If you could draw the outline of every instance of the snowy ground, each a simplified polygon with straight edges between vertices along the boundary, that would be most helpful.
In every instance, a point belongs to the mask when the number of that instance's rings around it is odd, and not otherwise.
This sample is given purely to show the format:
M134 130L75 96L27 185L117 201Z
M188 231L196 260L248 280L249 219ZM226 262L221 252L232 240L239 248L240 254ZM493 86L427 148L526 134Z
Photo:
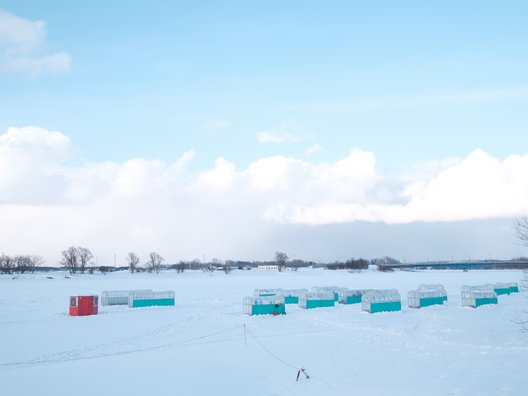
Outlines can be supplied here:
M306 269L296 272L277 273L252 271L207 274L199 272L148 274L117 273L77 276L67 279L61 274L51 274L55 279L47 279L45 274L0 277L0 395L13 395L217 395L527 395L526 369L528 365L528 337L514 321L527 310L528 301L525 293L499 297L499 305L474 309L460 307L460 285L518 281L523 277L521 271L431 271L382 273L374 272L355 273ZM369 315L356 305L304 310L288 304L286 316L243 316L242 299L256 288L309 288L313 286L339 286L353 288L397 288L402 296L403 312ZM100 307L100 316L72 317L67 316L69 295L100 294L104 290L133 289L175 290L177 307L130 309L126 307ZM448 292L448 304L418 310L406 308L406 293L422 283L443 283ZM289 365L306 368L312 379L295 382L297 371L270 355L248 334L246 348L243 324L272 353Z

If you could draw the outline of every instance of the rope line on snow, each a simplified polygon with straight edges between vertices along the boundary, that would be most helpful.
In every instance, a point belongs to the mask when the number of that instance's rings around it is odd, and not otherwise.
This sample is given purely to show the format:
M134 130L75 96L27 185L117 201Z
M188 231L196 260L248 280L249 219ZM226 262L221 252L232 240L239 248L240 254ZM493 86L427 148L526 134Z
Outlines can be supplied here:
M297 371L297 374L296 381L298 381L301 373L305 375L306 379L310 378L308 374L306 373L306 369L302 367L300 368L289 363L279 357L275 354L268 348L261 343L253 334L253 333L248 330L244 324L244 334L247 332L259 346L271 356L275 359L287 366Z
M88 356L71 356L61 357L59 356L46 359L44 358L38 358L30 360L0 363L0 370L5 369L59 363L75 361L95 359L132 354L166 348L176 346L181 346L196 341L213 337L219 335L237 331L243 328L245 344L247 349L247 344L246 333L267 353L272 357L283 364L297 371L296 381L298 381L301 373L308 379L310 378L303 367L300 368L287 362L278 356L262 343L259 340L245 325L239 326L200 336L165 344L116 352L104 353ZM69 351L70 353L76 351Z
M95 359L108 357L125 355L130 354L161 349L174 346L184 345L190 342L196 341L235 331L240 329L241 325L236 327L188 339L170 343L148 347L115 352L105 353L89 356L71 356L63 358L58 357L56 358L41 359L37 358L32 360L19 361L3 363L0 363L0 369L5 368L3 369L22 367L58 363L74 361Z

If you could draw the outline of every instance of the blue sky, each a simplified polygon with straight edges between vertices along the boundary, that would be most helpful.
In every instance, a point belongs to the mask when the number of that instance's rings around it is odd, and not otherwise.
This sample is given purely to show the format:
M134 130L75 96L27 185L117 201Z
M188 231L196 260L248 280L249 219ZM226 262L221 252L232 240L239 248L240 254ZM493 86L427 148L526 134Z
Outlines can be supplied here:
M498 166L497 188L524 173L528 143L528 31L526 2L445 2L434 4L419 2L236 2L129 2L0 1L5 28L0 33L0 133L19 127L11 136L30 133L32 142L42 138L46 147L56 148L44 134L57 130L70 140L61 147L69 153L45 172L69 176L66 189L90 190L85 174L107 162L124 167L130 160L161 161L166 167L188 155L181 188L188 189L207 172L221 167L221 185L235 195L245 196L246 190L232 180L246 177L253 164L267 158L289 158L301 162L306 179L292 177L269 188L292 188L300 182L307 193L292 200L287 196L257 204L251 196L255 218L317 227L338 223L357 227L360 220L379 224L500 219L506 224L527 210L522 204L506 202L500 196L483 204L482 212L461 216L465 209L446 208L444 217L432 216L445 208L436 206L396 215L371 206L421 202L430 192L413 195L417 184L426 189L440 183L444 191L480 178L468 171L447 173L465 175L470 179L446 182L443 172L460 163L476 172L493 163ZM357 171L338 167L339 161L348 158L353 149L372 154L375 165L351 161L349 165L363 169L360 184L344 192L338 185L351 182ZM27 171L45 191L53 191L54 182L37 175L42 166L34 163ZM315 182L335 191L339 199L321 198L311 187ZM328 232L328 249L337 249L339 258L351 254L343 243L337 246ZM272 163L289 176L298 162L277 163ZM5 205L28 205L25 200L14 195ZM524 185L511 184L512 195L524 193ZM406 255L392 246L379 254ZM512 167L507 159L514 154L524 159ZM97 170L97 177L109 183L112 176ZM84 197L81 204L93 206L97 199ZM259 174L260 181L250 183L253 187L271 176ZM242 253L246 257L256 255L256 250ZM38 210L51 204L44 199ZM29 126L40 128L30 131L19 129ZM197 236L196 245L208 243ZM203 207L191 205L194 210L211 210ZM28 194L28 186L15 188ZM505 250L515 254L513 244ZM356 197L352 191L366 191ZM486 257L488 252L472 252ZM73 205L68 199L60 205ZM237 255L236 249L224 253Z

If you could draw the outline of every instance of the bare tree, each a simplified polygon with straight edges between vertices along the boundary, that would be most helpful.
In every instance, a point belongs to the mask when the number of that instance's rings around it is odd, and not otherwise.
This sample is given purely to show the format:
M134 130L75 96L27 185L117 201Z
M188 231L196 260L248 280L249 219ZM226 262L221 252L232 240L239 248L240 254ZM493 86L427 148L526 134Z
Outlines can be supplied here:
M15 256L14 260L15 266L15 271L21 274L29 270L30 266L30 256L28 255L17 255L19 256Z
M136 271L138 264L139 266L140 259L138 255L133 252L129 252L126 258L130 272L133 273Z
M98 268L100 272L104 275L106 275L107 272L110 272L111 268L112 267L106 266L99 266Z
M77 253L78 261L80 272L84 274L85 271L87 266L91 261L93 257L93 255L89 249L87 248L82 247L78 247L77 249Z
M34 272L36 267L42 264L44 261L43 257L32 255L18 255L13 257L3 254L0 257L0 272L7 273L17 272L21 274L28 272Z
M277 251L275 254L275 261L278 268L278 271L281 272L286 265L287 262L289 258L286 253Z
M42 265L45 261L43 257L35 255L29 255L28 258L28 263L29 267L28 270L33 273L38 266Z
M73 245L66 250L62 252L62 258L60 262L60 264L67 268L68 271L72 274L76 273L79 266L79 261L78 252L77 250Z
M8 255L2 254L0 257L0 272L7 274L11 274L14 271L15 267L15 258L12 257Z
M523 217L516 220L516 236L525 247L528 247L528 217Z
M516 235L520 242L526 247L528 247L528 217L523 217L516 220ZM522 326L524 331L528 332L528 319L523 318L519 318L517 322L519 324ZM528 283L528 271L524 269L524 278L521 283L524 288Z
M176 271L178 273L183 273L186 265L184 261L180 261L179 263L172 266Z
M148 272L153 272L154 270L157 274L160 271L162 263L165 259L159 255L159 254L155 252L151 252L149 255L149 259L146 264L146 265Z

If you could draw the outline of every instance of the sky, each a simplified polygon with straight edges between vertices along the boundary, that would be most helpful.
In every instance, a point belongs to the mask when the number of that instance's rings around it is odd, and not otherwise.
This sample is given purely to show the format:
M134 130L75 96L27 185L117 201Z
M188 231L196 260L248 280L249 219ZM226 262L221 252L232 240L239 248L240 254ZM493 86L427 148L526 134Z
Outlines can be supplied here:
M99 263L123 263L127 252L134 251L146 260L147 253L157 251L169 262L196 259L272 260L276 251L285 251L291 258L324 261L391 256L404 261L515 257L528 254L514 236L514 219L528 214L528 34L526 1L448 1L435 4L424 2L273 1L250 3L240 1L204 2L129 1L85 2L0 0L0 253L42 255L50 266L60 261L60 252L71 245L90 247Z

